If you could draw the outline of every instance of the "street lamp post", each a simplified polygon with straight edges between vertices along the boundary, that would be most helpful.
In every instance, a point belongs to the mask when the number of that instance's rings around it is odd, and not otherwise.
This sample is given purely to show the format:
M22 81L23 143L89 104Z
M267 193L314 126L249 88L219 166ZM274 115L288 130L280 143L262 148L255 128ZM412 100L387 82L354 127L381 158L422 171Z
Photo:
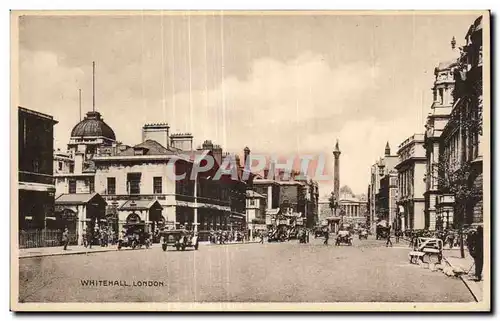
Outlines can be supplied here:
M194 198L194 223L193 221L194 226L193 228L194 232L198 232L198 208L197 195L198 175L195 176L194 186L194 190L193 194Z

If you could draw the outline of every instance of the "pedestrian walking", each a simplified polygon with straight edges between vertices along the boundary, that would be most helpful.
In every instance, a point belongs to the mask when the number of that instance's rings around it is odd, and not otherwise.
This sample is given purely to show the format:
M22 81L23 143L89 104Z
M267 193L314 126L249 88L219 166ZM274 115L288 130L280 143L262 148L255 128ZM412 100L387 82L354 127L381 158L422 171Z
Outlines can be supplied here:
M62 238L63 246L63 250L67 250L67 247L69 243L69 232L68 228L65 228L63 232Z
M327 229L325 232L325 239L323 244L326 245L328 245L329 235L329 233Z
M481 281L482 277L483 264L484 259L483 236L483 227L479 226L475 235L472 241L472 249L471 253L470 253L474 260L475 268L475 282Z
M88 236L87 229L85 228L83 229L82 238L83 244L86 249L88 245L88 238L87 234Z
M454 231L448 231L447 238L447 243L449 244L449 248L452 249L454 245L455 237L454 233L452 232Z
M260 240L260 244L264 244L264 233L262 230L259 234Z
M400 234L401 232L400 231L396 231L395 233L395 237L396 243L399 243Z
M391 239L391 235L389 231L387 235L386 247L388 247L390 243L390 247L394 246L393 245Z

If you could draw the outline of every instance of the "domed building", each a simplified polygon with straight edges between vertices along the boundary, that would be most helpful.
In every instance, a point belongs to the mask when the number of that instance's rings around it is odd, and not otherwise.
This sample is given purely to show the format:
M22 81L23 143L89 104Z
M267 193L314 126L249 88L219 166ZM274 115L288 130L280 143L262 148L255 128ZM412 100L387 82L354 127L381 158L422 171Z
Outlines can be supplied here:
M56 180L55 222L60 228L67 227L74 241L81 245L83 228L91 221L92 229L105 218L107 204L104 198L95 191L95 181L96 169L93 160L94 156L105 153L107 149L112 149L117 143L114 131L104 120L98 111L89 111L83 119L72 128L67 152L57 151L54 155L54 176Z
M68 145L68 150L74 155L75 152L81 152L85 154L87 159L91 158L97 151L97 147L104 146L110 146L117 140L113 130L104 120L99 112L95 111L89 111L84 119L74 126L71 132L70 141Z

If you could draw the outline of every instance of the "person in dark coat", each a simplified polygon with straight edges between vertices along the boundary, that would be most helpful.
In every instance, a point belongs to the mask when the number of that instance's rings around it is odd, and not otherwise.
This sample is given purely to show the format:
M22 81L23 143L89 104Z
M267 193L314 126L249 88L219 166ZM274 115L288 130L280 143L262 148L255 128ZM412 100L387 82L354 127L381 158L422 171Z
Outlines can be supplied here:
M473 240L471 248L471 256L473 257L475 265L475 281L481 281L482 277L483 263L484 258L483 237L483 227L479 226Z
M69 243L69 232L68 228L65 228L63 233L62 235L63 249L66 250L67 250L67 247Z
M328 245L329 235L329 233L327 229L324 233L325 236L324 245Z
M391 233L390 228L389 226L387 233L386 247L388 247L390 243L390 247L392 247L393 246L391 238Z

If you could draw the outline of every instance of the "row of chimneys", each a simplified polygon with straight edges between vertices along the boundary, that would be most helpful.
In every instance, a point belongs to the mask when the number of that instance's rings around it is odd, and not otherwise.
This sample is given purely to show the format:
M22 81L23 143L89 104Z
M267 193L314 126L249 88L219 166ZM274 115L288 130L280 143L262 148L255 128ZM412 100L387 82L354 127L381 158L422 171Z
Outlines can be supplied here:
M166 127L170 128L168 124L169 123L148 123L150 124L145 124L144 127Z

